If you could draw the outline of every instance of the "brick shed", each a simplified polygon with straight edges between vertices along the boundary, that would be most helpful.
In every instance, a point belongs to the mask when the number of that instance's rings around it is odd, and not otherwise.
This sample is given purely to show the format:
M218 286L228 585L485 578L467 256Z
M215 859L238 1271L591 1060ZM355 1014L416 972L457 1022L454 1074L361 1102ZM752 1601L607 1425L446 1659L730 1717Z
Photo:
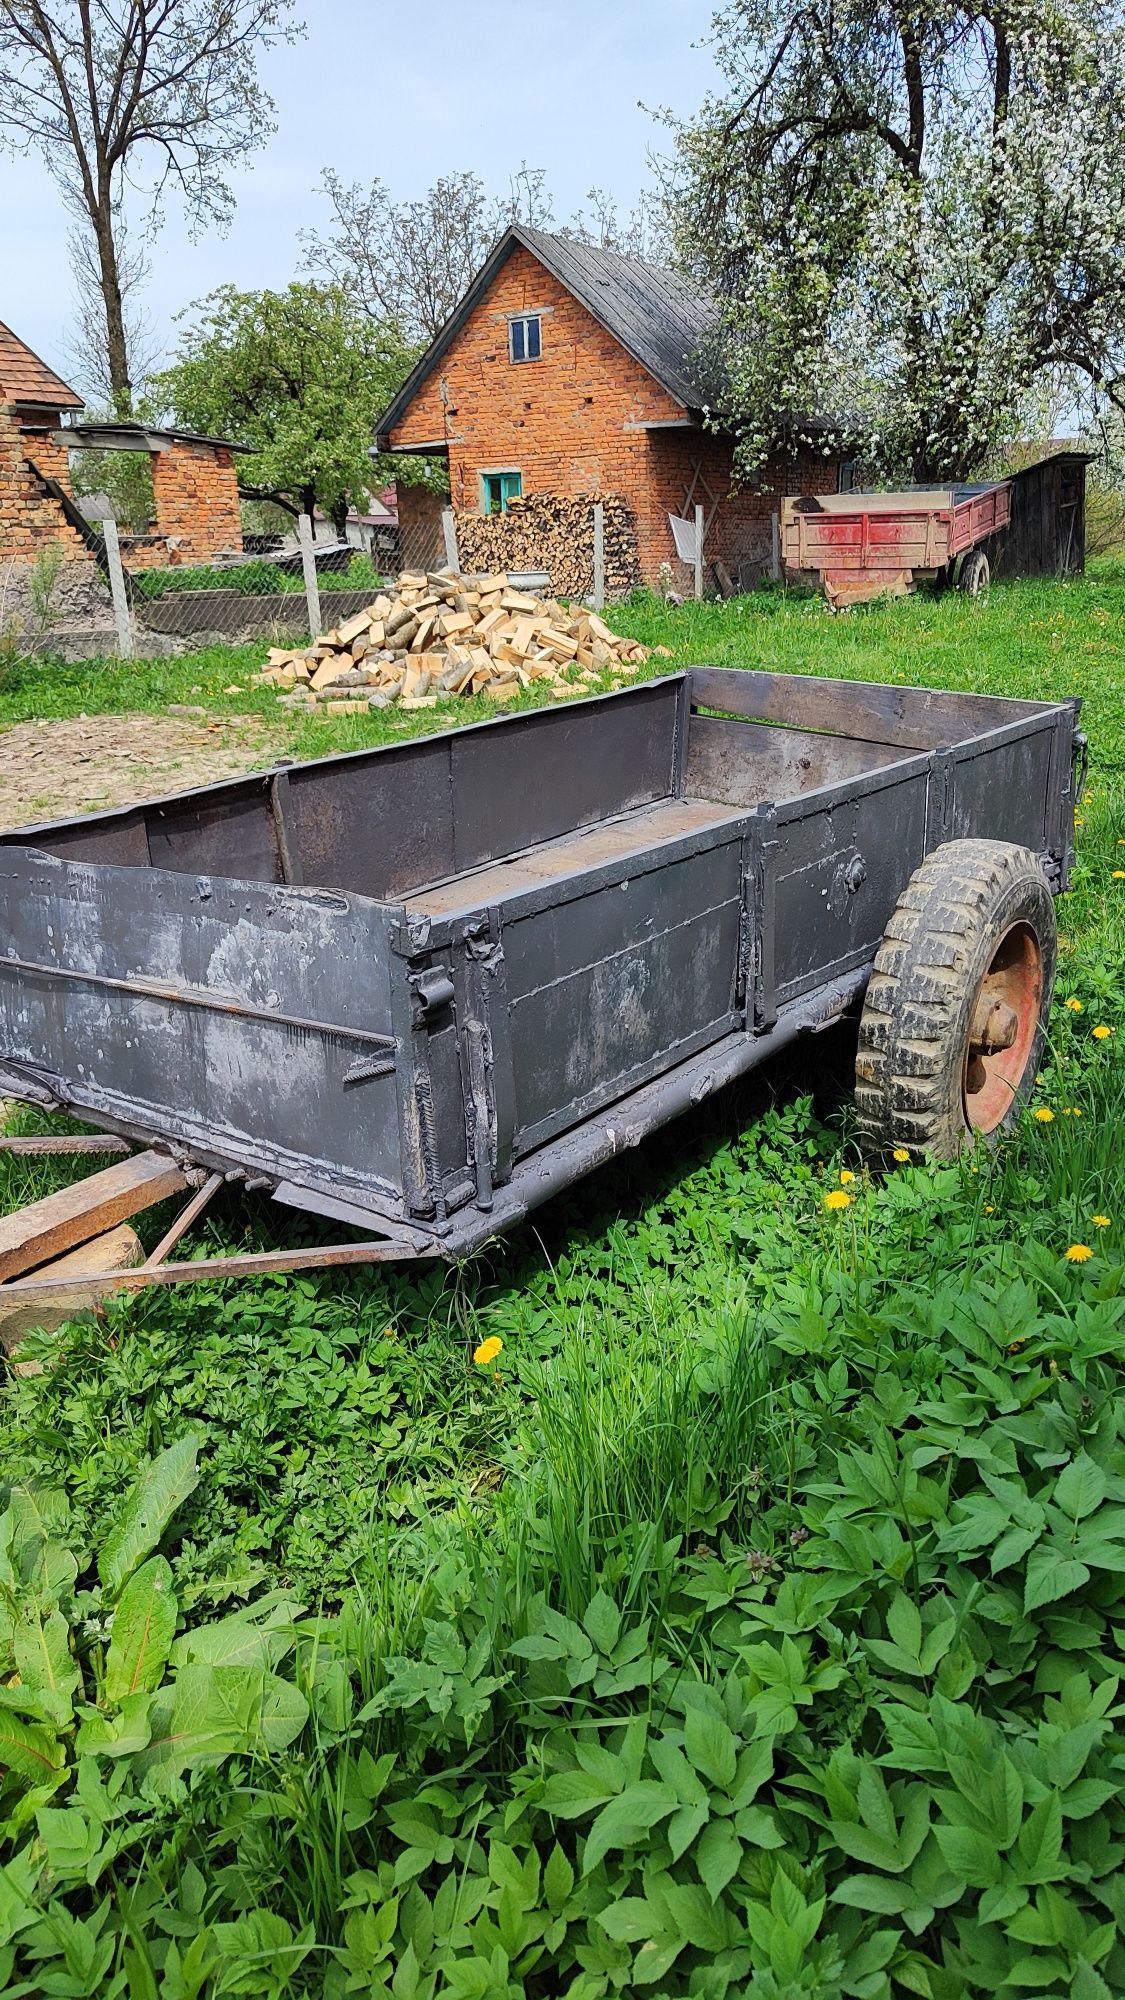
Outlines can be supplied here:
M514 496L611 492L623 495L635 517L639 576L654 585L665 562L683 582L668 515L691 519L697 504L705 507L707 567L721 563L736 582L740 568L770 559L773 517L784 494L836 491L840 461L805 447L774 459L755 488L733 483L733 440L704 427L700 353L717 320L715 302L679 276L649 262L516 225L505 232L446 325L427 350L378 425L378 448L447 459L453 508L478 512L504 511ZM400 487L399 500L404 547L421 527L411 510L431 505L423 489Z
M242 551L235 455L249 448L231 441L129 422L63 424L63 415L82 411L84 399L48 367L9 327L0 321L0 560L29 565L47 546L60 546L67 560L91 565L95 537L84 528L70 494L70 453L79 448L144 451L152 457L155 518L152 534L125 545L123 554L129 567L208 562L219 553Z
M78 532L67 523L44 481L51 478L66 487L68 475L67 453L52 441L64 411L81 410L84 400L0 321L0 560L32 561L47 544L61 544L67 555L83 559L87 554Z

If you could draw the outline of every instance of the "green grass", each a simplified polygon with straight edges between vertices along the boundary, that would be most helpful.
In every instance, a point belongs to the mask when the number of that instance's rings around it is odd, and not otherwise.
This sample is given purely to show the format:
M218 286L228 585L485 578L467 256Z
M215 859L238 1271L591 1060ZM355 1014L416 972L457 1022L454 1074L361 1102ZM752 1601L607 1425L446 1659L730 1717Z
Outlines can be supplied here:
M1094 754L1037 1109L997 1152L872 1178L854 1143L845 1043L780 1062L561 1197L468 1269L330 1274L149 1294L24 1346L45 1368L0 1388L0 1478L64 1491L78 1582L72 1644L92 1692L101 1685L108 1599L92 1564L138 1471L179 1438L201 1439L201 1475L162 1535L182 1630L282 1588L307 1608L277 1668L309 1705L292 1750L231 1752L155 1790L128 1755L66 1754L85 1774L51 1798L0 1782L0 1990L59 1993L464 1996L752 1995L870 2000L1027 1992L1094 2000L1125 1991L1123 1746L1114 1690L1124 1618L1125 884L1125 579L1110 569L1078 585L995 588L986 604L920 598L833 617L784 594L677 611L643 600L613 620L676 657L1032 696L1082 695ZM317 1226L229 1193L200 1235L208 1246L272 1242ZM0 1165L0 1208L71 1177L74 1167ZM367 719L293 729L300 749L381 740ZM900 1867L908 1819L936 1828ZM176 671L225 675L227 654ZM487 1337L503 1343L491 1365L470 1358Z

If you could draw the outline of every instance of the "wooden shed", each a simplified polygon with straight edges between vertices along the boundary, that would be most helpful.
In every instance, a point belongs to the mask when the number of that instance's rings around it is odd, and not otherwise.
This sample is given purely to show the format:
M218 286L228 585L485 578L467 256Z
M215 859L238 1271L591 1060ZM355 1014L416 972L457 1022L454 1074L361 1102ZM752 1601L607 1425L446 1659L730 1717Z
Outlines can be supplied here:
M1094 454L1070 447L1055 450L1011 475L1011 500L1010 525L988 550L993 574L1005 577L1033 576L1062 577L1083 573L1085 556L1085 471Z

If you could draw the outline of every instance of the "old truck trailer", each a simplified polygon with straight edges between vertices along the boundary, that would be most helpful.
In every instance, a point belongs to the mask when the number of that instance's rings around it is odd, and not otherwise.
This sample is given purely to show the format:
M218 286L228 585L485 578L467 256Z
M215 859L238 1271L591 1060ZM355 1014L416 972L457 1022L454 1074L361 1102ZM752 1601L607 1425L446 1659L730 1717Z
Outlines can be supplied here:
M562 1188L784 1046L861 1009L857 1088L861 1129L874 1153L946 1154L1009 1120L1033 1074L1055 966L1054 896L1067 885L1080 738L1077 702L1046 703L696 667L625 690L372 750L291 765L123 809L7 832L0 842L0 1088L147 1145L162 1195L170 1165L209 1187L241 1175L269 1188L276 1200L363 1230L364 1240L268 1253L257 1266L427 1256L460 1258ZM121 1278L130 1285L244 1269L237 1258L169 1264L159 1259ZM22 1255L9 1239L0 1275L30 1288L48 1281L26 1276L69 1228Z
M903 594L920 578L941 579L975 595L990 582L990 566L984 544L1009 526L1011 507L1010 481L875 493L857 492L786 499L782 504L781 537L786 574L816 578L833 608L842 608L886 594Z

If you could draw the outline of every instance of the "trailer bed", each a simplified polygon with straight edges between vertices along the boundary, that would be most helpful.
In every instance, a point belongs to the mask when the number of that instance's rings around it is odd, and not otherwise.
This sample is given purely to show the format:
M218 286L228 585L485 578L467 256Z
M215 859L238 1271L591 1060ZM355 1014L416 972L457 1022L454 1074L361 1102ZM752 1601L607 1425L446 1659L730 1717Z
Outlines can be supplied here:
M0 1087L173 1154L197 1172L255 1179L282 1202L365 1228L371 1254L461 1256L568 1182L796 1037L838 1018L860 999L891 910L911 873L936 845L971 834L1024 843L1060 889L1070 867L1078 704L1033 702L699 667L610 694L377 749L292 766L115 811L0 836Z

